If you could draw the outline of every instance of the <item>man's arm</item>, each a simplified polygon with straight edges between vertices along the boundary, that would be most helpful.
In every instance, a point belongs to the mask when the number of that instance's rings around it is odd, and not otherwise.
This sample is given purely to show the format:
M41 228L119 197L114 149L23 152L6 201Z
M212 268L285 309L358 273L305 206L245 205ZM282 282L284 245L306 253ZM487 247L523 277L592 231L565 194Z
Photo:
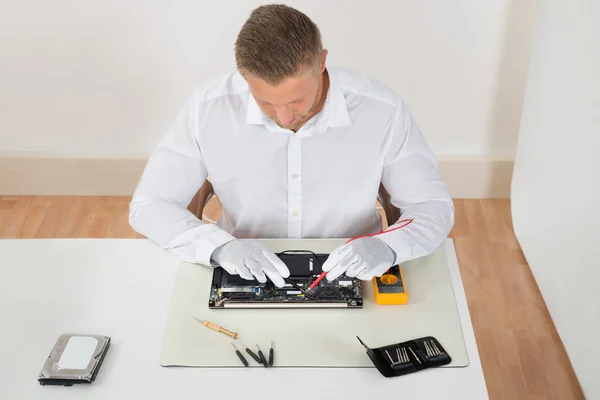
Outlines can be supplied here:
M396 114L394 125L386 142L386 151L381 181L390 195L390 202L401 210L401 217L383 232L354 239L334 250L322 266L322 270L327 273L327 279L332 281L344 273L350 277L357 277L362 280L369 280L386 272L391 266L428 255L441 245L449 233L454 223L454 206L446 186L439 176L435 157L425 142L412 118L405 106L401 105Z
M210 256L216 248L235 238L213 224L205 224L187 209L191 200L207 178L207 172L196 136L201 111L192 98L176 119L161 142L150 157L130 205L129 222L133 229L154 242L164 249L172 252L183 261L210 265Z
M387 244L396 254L396 264L431 254L446 239L454 223L454 206L446 185L440 177L435 156L426 143L407 108L402 104L397 113L395 127L389 139L389 144L382 175L382 183L390 195L390 202L401 210L400 219L386 229L386 233L376 236Z

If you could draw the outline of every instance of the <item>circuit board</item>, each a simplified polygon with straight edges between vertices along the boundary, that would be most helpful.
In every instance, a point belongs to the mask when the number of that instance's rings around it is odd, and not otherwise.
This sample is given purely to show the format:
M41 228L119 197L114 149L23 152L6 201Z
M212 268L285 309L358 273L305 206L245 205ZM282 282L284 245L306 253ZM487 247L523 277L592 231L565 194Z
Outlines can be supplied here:
M209 296L209 308L213 309L236 308L361 308L363 304L362 288L360 279L347 277L343 275L331 282L326 279L322 279L315 288L309 289L313 282L318 278L322 271L321 267L328 255L302 251L280 253L276 254L286 265L290 271L290 276L285 279L286 283L284 287L279 288L269 280L263 284L255 280L246 280L237 275L231 275L219 266L215 268Z

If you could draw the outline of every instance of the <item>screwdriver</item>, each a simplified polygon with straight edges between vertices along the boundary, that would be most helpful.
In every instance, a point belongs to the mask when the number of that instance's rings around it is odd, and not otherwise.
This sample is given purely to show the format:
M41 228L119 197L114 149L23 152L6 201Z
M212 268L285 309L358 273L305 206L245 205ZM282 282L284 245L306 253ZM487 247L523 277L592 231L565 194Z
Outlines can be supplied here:
M265 368L269 367L268 366L268 363L264 355L257 344L258 354L261 360L261 361Z
M274 353L273 346L273 342L271 339L271 347L269 351L269 359L268 364L269 366L273 366Z
M245 351L258 363L262 363L262 362L261 358L257 355L244 344L242 342L242 346L245 347Z
M233 343L231 343L234 348L237 355L242 362L245 366L246 367L250 366L249 365L249 364L246 359L245 359L241 353L235 346Z
M195 317L191 317L201 323L208 328L218 332L223 333L233 338L233 339L237 339L238 335L238 333L236 332L232 332L218 325L211 322L205 320L201 320Z

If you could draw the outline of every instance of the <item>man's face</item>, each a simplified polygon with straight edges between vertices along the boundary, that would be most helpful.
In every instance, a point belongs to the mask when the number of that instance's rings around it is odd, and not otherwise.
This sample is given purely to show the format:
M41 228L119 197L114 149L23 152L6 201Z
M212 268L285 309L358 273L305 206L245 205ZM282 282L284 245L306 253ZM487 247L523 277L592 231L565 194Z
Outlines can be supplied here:
M308 70L296 76L287 78L276 86L272 86L265 81L257 78L247 77L247 81L251 92L262 112L270 118L282 128L297 131L311 116L311 112L317 103L321 79L321 75L312 71Z

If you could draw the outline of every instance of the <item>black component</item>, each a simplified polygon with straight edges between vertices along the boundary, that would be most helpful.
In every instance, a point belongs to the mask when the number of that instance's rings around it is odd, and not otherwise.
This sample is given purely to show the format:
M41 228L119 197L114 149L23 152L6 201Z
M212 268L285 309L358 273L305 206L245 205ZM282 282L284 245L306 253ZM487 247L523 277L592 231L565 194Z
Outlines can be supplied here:
M320 298L334 298L338 297L340 291L335 288L325 287L323 288L317 288L316 296Z
M438 340L433 337L429 336L377 348L370 348L357 336L360 343L364 346L369 357L380 373L387 378L404 375L416 372L433 367L439 367L450 363L452 359L441 345ZM396 357L397 349L406 349L406 355L410 361L402 362Z
M221 268L216 268L214 272L213 285L213 286L216 290L216 282L220 282L221 281L221 277L222 271L225 271Z
M320 257L314 253L306 251L307 252L301 251L293 253L279 253L278 256L285 264L288 268L290 272L290 278L302 277L304 278L320 274L322 270L321 265L328 256Z
M255 297L254 293L246 292L232 292L228 295L233 299L238 299L236 300L245 299L251 299Z
M236 353L239 358L245 366L246 367L250 366L249 365L249 364L245 358L243 356L239 350L236 350Z
M269 366L273 366L274 355L274 351L272 347L271 347L269 351L269 357L268 364Z
M251 350L248 348L246 348L246 352L258 363L262 363L262 362L261 358L257 355Z
M243 278L239 275L231 275L224 270L220 267L215 268L215 273L217 270L221 271L222 277L221 275L217 277L213 277L213 283L220 282L220 286L224 285L233 286L242 286L255 285L259 285L259 283L256 279L252 280L247 280Z

